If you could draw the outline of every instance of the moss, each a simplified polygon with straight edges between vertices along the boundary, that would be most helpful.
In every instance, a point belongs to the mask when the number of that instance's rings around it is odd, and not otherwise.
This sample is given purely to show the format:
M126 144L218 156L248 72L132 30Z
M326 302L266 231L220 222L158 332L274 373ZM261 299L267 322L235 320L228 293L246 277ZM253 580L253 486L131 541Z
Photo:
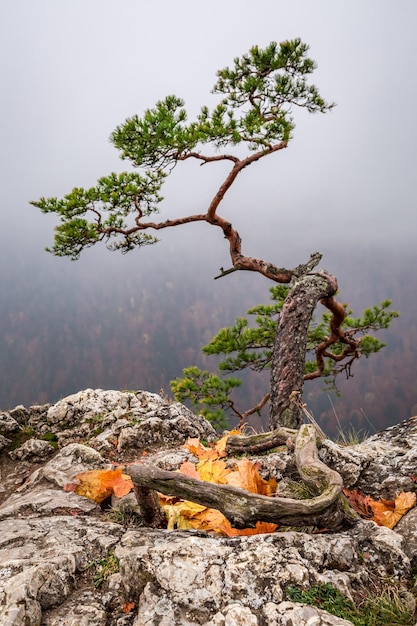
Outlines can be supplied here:
M18 448L25 442L30 439L34 437L35 431L32 427L28 426L23 426L14 436L10 445L9 448L10 451L14 450Z
M42 436L42 440L47 441L50 445L56 449L58 448L58 441L57 436L55 433L51 432L47 432Z

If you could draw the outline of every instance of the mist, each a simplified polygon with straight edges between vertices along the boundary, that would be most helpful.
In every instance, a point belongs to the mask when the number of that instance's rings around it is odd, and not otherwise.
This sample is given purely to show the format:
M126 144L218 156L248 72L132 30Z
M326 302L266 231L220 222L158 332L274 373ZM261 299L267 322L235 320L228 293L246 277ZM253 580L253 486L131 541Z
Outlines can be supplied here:
M55 217L42 215L29 201L67 193L75 186L92 186L100 176L127 168L107 139L112 130L127 117L153 106L156 101L172 93L184 98L192 119L202 105L216 102L211 92L217 70L230 64L251 46L298 37L310 45L310 55L319 65L312 78L325 99L338 105L326 116L296 112L294 138L287 149L246 170L227 195L220 214L228 216L243 238L243 253L289 267L305 261L315 249L323 253L322 266L338 276L341 300L359 309L389 297L402 316L385 335L386 351L361 364L355 378L343 386L343 400L335 399L342 420L351 420L365 408L368 416L384 402L388 415L371 417L384 425L409 417L415 407L417 336L414 319L416 276L416 179L417 136L415 106L417 92L415 32L417 8L407 1L338 2L324 1L264 2L259 13L250 2L212 2L206 14L192 1L162 4L96 0L61 3L46 0L33 3L16 0L4 9L0 32L3 83L1 104L2 142L0 147L2 164L0 298L0 408L52 401L85 387L169 389L169 380L195 361L205 363L198 350L219 329L260 301L267 301L269 284L265 278L237 272L219 281L212 281L221 266L231 265L221 234L205 225L190 225L164 233L159 244L122 256L103 250L89 250L76 262L55 258L43 250L52 243ZM177 167L165 184L163 212L178 215L205 210L224 174L224 165L200 166ZM315 389L309 397L319 415L329 410L328 400ZM387 372L395 372L395 386L387 386Z

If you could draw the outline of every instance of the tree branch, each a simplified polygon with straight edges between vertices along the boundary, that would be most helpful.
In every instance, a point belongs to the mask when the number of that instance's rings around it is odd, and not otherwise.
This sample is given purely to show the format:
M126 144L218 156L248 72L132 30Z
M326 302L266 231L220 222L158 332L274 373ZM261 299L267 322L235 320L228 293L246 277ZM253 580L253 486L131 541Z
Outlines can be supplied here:
M330 322L331 334L317 346L315 351L317 366L316 370L305 375L303 380L311 380L323 376L325 365L325 357L331 358L335 361L340 362L347 357L351 355L352 359L350 363L361 356L359 349L361 339L355 340L350 337L348 332L343 331L342 325L346 315L345 307L341 304L332 296L320 299L320 302L333 314ZM345 348L340 355L335 355L328 351L329 347L338 342L345 344Z

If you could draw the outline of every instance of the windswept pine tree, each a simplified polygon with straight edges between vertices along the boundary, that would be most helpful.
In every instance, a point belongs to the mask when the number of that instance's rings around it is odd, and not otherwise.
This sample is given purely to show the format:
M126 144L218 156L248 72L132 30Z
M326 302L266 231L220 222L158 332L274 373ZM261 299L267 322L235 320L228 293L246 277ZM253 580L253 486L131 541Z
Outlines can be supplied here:
M321 377L333 377L341 371L350 372L353 362L363 354L367 356L384 346L368 332L388 327L396 313L389 310L390 301L368 309L361 318L353 318L335 297L338 287L336 278L326 271L317 269L322 254L313 251L309 259L292 268L282 267L275 262L246 255L237 227L221 215L222 203L229 190L248 167L289 147L295 126L293 114L300 109L312 113L327 113L335 104L326 102L309 79L317 65L308 55L308 46L299 39L278 43L273 42L264 49L254 45L247 54L235 59L233 65L218 71L213 93L219 97L214 107L203 106L194 121L189 121L183 100L171 94L140 116L134 115L114 130L110 141L136 170L103 176L91 189L75 188L63 198L44 198L32 203L46 213L56 213L62 222L56 227L54 244L49 252L76 260L84 249L102 242L110 249L126 253L134 249L156 243L158 231L194 222L204 222L216 228L228 243L231 267L221 270L216 278L227 277L238 270L256 272L281 285L272 289L273 305L255 308L257 328L250 328L243 317L232 328L221 331L205 349L209 354L230 354L220 365L223 372L232 372L247 368L258 370L270 367L270 388L253 408L237 410L228 395L239 382L236 378L225 378L193 368L186 370L183 378L173 382L173 389L178 399L188 398L211 419L224 424L223 408L232 406L241 419L270 402L270 429L281 425L297 429L302 420L300 401L305 380ZM213 194L205 212L160 219L159 215L163 184L167 177L175 175L176 166L186 161L214 167L220 162L229 164L227 175ZM315 322L313 316L319 302L326 310L320 322ZM252 207L255 221L256 206Z

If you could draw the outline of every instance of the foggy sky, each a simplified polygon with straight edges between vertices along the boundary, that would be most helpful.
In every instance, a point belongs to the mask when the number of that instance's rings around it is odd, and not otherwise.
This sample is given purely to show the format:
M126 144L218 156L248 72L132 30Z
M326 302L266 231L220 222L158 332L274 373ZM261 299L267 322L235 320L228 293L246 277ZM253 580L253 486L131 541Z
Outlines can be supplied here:
M240 207L232 216L238 229L254 206L268 218L288 211L292 222L296 208L298 220L305 220L307 230L316 221L348 220L358 237L415 236L417 130L415 107L417 99L417 42L415 36L417 8L414 2L367 1L265 1L259 9L251 2L212 2L204 9L192 1L150 3L127 0L72 0L69 4L55 0L19 1L3 4L1 31L2 84L1 115L2 130L1 157L3 176L1 211L3 225L30 226L30 237L41 235L42 243L52 241L48 219L27 204L29 199L66 193L74 186L90 185L107 172L126 168L108 141L109 133L128 116L140 112L171 92L184 98L192 116L203 104L216 102L209 92L214 83L216 70L225 66L255 43L261 45L298 36L310 45L310 54L319 64L313 79L326 99L339 105L330 114L313 116L297 111L295 137L288 150L244 174L229 200ZM196 179L190 195L178 173L178 185L170 181L171 196L180 213L199 204L200 172L196 167ZM207 182L207 198L212 190Z
M210 93L217 70L228 65L251 46L298 37L310 45L310 55L319 65L312 78L326 101L336 101L337 107L327 115L309 115L304 111L295 111L296 130L289 148L244 172L226 199L222 214L226 212L243 237L245 255L266 257L280 266L302 262L318 247L331 262L337 262L337 249L361 244L371 247L389 245L390 255L414 244L416 236L417 78L416 4L410 0L338 0L292 0L269 0L256 4L247 0L213 1L205 5L189 0L153 3L134 0L35 0L2 1L0 46L2 68L1 111L1 265L16 269L16 280L29 281L32 273L42 272L64 290L71 277L95 267L98 283L121 261L110 254L84 257L76 264L48 256L42 249L52 243L53 216L45 216L28 204L30 200L67 193L75 186L92 186L100 176L127 168L107 139L113 129L127 117L142 112L170 93L183 97L192 119L203 104L212 105L217 101ZM221 177L221 170L196 167L192 174L177 167L166 186L164 206L178 215L204 210ZM212 232L205 234L208 276L228 260L222 239ZM163 246L186 256L192 230L164 234L158 253L164 255ZM210 264L211 245L218 258Z

